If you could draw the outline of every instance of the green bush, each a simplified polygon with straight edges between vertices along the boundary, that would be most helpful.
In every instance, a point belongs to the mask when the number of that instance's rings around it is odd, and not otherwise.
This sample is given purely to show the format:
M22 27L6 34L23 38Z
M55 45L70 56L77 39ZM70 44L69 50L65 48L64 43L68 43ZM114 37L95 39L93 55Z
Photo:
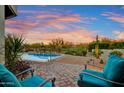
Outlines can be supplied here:
M113 51L109 54L111 55L115 55L122 56L124 54L120 51Z
M75 53L76 52L70 49L68 49L63 52L66 54L74 55Z
M87 50L83 48L73 47L75 48L72 48L64 49L64 53L67 54L78 56L86 56L87 52Z
M82 55L85 56L86 56L87 52L87 50L82 50Z

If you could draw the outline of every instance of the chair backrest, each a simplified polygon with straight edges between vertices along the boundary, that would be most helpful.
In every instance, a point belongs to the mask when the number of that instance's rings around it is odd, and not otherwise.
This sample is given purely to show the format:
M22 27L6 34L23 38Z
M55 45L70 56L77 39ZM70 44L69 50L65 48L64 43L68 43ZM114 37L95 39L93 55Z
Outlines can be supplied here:
M111 80L122 83L123 81L124 83L124 58L122 58L116 55L110 55L110 56L105 66L103 71L104 75L104 77L110 80Z
M21 87L21 85L19 81L17 80L16 76L7 69L4 65L0 64L0 83L5 87Z

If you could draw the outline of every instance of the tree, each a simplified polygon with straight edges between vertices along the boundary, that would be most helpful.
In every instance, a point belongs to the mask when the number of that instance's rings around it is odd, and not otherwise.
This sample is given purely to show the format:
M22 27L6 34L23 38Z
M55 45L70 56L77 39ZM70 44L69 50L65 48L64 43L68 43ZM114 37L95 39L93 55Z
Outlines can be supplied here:
M63 39L53 39L49 44L49 45L51 49L52 50L57 52L61 52L61 50L64 45L65 44Z
M105 37L101 39L101 42L105 42L108 43L112 42L112 40L106 37Z

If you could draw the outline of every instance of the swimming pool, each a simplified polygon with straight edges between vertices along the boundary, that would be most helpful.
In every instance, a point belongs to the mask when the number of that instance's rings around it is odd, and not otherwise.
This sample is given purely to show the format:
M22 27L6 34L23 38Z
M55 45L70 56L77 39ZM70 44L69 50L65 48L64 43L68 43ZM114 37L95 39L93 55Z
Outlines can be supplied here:
M22 60L35 61L47 62L54 59L61 57L62 55L53 54L49 54L45 53L39 54L29 53L25 53L21 56Z

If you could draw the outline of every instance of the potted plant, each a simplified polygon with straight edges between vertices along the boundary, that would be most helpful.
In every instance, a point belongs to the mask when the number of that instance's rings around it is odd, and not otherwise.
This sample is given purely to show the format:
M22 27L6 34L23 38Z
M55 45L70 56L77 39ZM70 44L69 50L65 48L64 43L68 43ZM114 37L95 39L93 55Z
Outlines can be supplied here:
M9 34L5 36L5 64L9 70L13 72L15 74L16 74L30 67L28 63L21 60L21 56L23 51L23 46L24 38L23 40L22 36L11 35Z

